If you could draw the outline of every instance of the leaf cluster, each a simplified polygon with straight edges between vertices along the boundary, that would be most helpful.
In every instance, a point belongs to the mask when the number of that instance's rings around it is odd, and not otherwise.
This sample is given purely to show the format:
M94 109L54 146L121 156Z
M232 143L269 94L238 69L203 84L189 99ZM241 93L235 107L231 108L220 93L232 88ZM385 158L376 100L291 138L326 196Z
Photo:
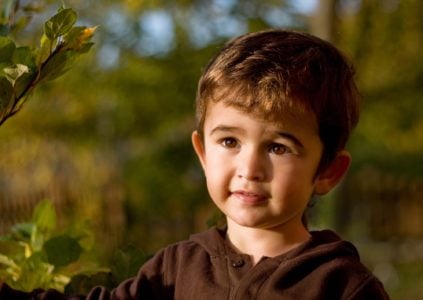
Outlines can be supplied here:
M77 19L77 13L71 8L65 8L61 7L57 13L44 23L44 32L42 36L38 47L18 46L15 43L9 36L0 36L0 125L4 123L7 119L19 112L36 86L41 83L53 80L64 74L72 65L75 59L80 55L89 51L93 44L90 41L94 34L96 27L75 26Z
M88 292L93 286L102 285L111 289L120 282L136 274L139 267L150 257L134 246L127 246L116 251L113 256L109 268L100 268L92 259L84 260L84 255L94 248L92 231L86 226L70 226L61 231L57 230L56 221L57 217L53 203L49 200L43 200L36 207L29 223L19 223L12 227L9 234L0 237L0 278L14 288L23 291L31 291L38 288L59 290L68 294L83 294Z
M63 290L64 286L69 283L74 271L72 269L72 264L78 261L82 253L87 250L83 242L88 233L86 229L78 232L68 233L59 233L56 229L56 215L53 203L48 200L44 200L37 205L30 222L17 224L11 228L10 233L4 236L0 237L0 278L6 282L11 286L19 290L30 291L36 288L54 288L59 290Z

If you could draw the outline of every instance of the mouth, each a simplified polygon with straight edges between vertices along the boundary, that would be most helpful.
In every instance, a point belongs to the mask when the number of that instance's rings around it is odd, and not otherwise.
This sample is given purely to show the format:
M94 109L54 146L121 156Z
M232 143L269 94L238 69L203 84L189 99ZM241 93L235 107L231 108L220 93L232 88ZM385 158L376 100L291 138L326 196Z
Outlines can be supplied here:
M266 194L240 190L236 190L231 193L231 195L238 199L243 203L249 205L259 205L265 203L269 197Z

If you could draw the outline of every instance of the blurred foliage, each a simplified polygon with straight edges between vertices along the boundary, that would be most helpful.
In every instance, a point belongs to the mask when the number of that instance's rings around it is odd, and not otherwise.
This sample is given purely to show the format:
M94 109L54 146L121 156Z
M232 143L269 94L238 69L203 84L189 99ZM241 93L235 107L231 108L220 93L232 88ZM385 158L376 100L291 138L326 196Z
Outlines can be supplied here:
M64 224L73 218L91 220L100 244L96 253L105 261L117 246L131 243L150 254L166 244L185 238L191 233L205 228L217 214L208 200L201 169L191 149L190 134L194 127L194 103L196 84L202 69L226 40L241 33L272 27L282 27L309 31L313 10L298 9L298 1L250 0L246 1L196 0L158 1L70 0L65 3L75 8L81 21L90 27L99 24L94 40L97 45L75 65L72 72L36 90L30 103L0 129L0 209L5 212L4 223L9 215L22 213L8 224L28 216L28 206L33 207L40 198L49 197L56 202L60 222ZM422 89L423 60L420 54L423 30L421 1L343 1L334 1L336 15L333 41L352 58L357 70L357 77L364 99L361 121L349 145L353 158L352 171L341 187L317 205L314 225L335 227L347 236L360 241L387 243L391 249L400 249L404 240L422 240L423 230L420 221L423 166ZM364 258L369 257L368 264L374 268L388 264L391 268L378 268L385 277L392 273L390 289L395 296L415 294L407 288L412 284L422 286L417 266L413 277L404 273L410 257L401 259L393 255L375 264L370 250L363 253ZM45 13L31 14L31 25L14 37L21 44L33 43L47 13L51 15L62 4L57 1L36 1ZM80 287L89 286L90 279L86 277L80 279ZM417 254L413 261L423 261Z
M269 1L238 2L180 1L173 2L147 1L135 11L134 2L98 1L69 1L85 24L100 24L95 40L97 45L92 52L81 58L74 71L52 84L45 85L34 93L34 103L21 112L19 116L1 129L2 151L10 156L2 156L0 184L6 187L5 193L25 198L25 193L45 193L53 199L57 198L51 190L60 190L58 202L66 202L68 198L74 198L72 209L67 212L68 216L76 215L98 220L99 233L113 231L111 242L125 232L124 240L137 244L151 251L166 243L184 238L195 228L206 228L207 213L199 217L198 210L209 208L201 170L191 149L189 135L194 128L193 107L196 85L201 70L219 46L231 36L250 30L256 30L275 25L279 22L288 24L295 13L287 14L277 2ZM31 30L20 35L19 40L32 39ZM104 224L111 214L118 219L113 225ZM302 27L305 22L300 17L292 26ZM40 22L35 15L31 18L34 26ZM164 34L168 41L162 44L160 34ZM111 212L112 207L118 207L118 212ZM28 172L34 175L28 178ZM280 21L275 14L280 14Z
M419 53L423 39L423 9L421 1L336 1L336 15L333 41L351 57L356 68L359 87L363 97L362 110L360 122L349 145L353 160L352 168L341 186L317 208L317 223L330 225L359 245L363 259L367 264L384 283L393 299L419 299L423 297L422 287L423 281L421 248L423 244L423 205L421 201L423 197L423 101L423 89L421 84L423 71L423 59Z
M351 147L354 152L355 168L360 168L363 164L372 165L385 172L399 173L421 178L423 174L423 105L421 99L423 95L423 88L421 84L423 76L423 61L419 52L423 42L423 4L419 1L363 1L359 7L353 8L343 14L343 19L339 21L339 33L336 37L339 44L349 52L356 66L360 87L364 97L362 116L355 138L351 143Z
M76 57L88 51L93 44L89 42L95 31L95 27L89 28L82 26L74 27L78 17L74 9L61 7L57 13L44 24L44 33L41 38L39 47L32 48L27 46L17 47L14 42L9 36L25 26L27 22L21 22L22 18L15 23L14 18L20 8L18 0L11 11L7 6L3 11L0 26L0 31L5 35L0 37L0 125L20 110L35 87L41 83L55 79L66 72ZM23 10L33 9L32 7L24 6Z
M53 288L63 291L65 285L69 283L71 277L85 269L84 271L97 271L100 269L93 267L85 267L76 264L82 253L92 246L92 237L87 229L83 227L76 231L69 228L67 233L58 233L56 229L56 216L52 201L44 201L39 203L34 211L32 219L29 223L19 223L12 227L10 233L0 238L0 278L13 287L19 290L28 291L38 288Z
M34 211L32 218L29 223L20 223L13 226L8 234L0 237L0 279L16 289L24 291L31 291L38 288L47 289L55 289L70 294L85 294L96 285L101 285L111 289L123 280L136 275L139 268L150 256L133 246L127 246L114 252L108 268L101 268L92 257L95 247L93 232L87 222L80 223L76 222L60 231L57 227L54 204L49 200L45 200L38 203Z

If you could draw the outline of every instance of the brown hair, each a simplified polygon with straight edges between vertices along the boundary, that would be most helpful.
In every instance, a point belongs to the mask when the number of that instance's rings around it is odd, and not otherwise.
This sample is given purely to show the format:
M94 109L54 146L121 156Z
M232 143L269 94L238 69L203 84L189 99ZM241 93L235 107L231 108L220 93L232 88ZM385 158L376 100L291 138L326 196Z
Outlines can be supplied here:
M315 114L319 128L319 134L324 146L324 151L320 167L326 167L334 158L337 152L344 148L352 130L358 122L359 112L359 95L354 79L354 70L342 53L329 43L309 34L282 30L268 30L243 35L227 43L223 48L210 62L204 71L199 81L196 102L197 129L202 134L208 103L222 101L226 104L274 121L282 120L284 113L307 109L311 110Z

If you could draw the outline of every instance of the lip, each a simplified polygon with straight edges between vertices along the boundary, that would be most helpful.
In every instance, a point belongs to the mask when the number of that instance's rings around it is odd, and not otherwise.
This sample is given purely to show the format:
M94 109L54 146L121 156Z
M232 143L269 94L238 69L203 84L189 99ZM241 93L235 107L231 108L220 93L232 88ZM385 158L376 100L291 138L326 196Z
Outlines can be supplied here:
M268 198L268 196L263 193L252 192L248 191L240 190L236 190L231 193L234 197L240 200L245 204L250 205L258 205L262 204L266 202Z

